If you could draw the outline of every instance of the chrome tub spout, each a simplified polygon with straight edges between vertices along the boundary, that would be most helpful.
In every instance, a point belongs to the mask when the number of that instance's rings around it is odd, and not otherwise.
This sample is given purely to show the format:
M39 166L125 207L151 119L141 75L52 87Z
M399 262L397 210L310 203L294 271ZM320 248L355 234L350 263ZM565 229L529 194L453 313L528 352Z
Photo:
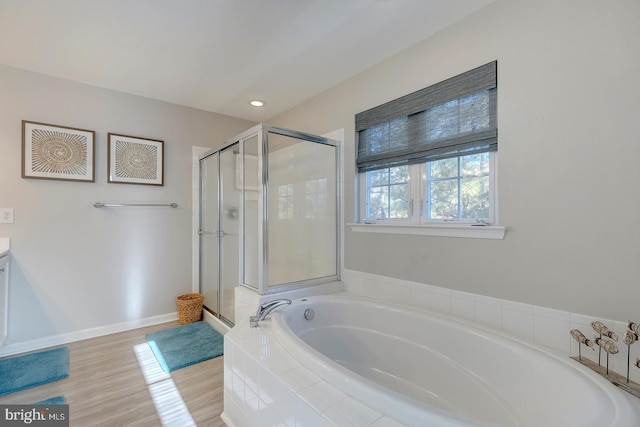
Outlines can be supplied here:
M276 299L278 300L273 300L260 305L257 310L255 315L250 317L250 327L258 327L260 321L265 319L271 312L280 306L285 305L285 304L290 305L292 301L288 299Z

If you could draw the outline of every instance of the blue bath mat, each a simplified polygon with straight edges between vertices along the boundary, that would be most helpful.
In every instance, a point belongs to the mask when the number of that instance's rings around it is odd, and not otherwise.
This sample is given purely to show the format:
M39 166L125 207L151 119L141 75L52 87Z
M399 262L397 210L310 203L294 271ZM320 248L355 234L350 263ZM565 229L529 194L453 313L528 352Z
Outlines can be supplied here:
M163 370L169 372L223 355L223 336L216 331L206 321L200 321L152 333L146 335L146 340Z
M51 398L34 403L34 405L59 405L66 404L66 400L65 396L58 396Z
M0 360L0 395L6 394L47 383L67 378L69 374L69 351L67 346L34 353L12 357Z

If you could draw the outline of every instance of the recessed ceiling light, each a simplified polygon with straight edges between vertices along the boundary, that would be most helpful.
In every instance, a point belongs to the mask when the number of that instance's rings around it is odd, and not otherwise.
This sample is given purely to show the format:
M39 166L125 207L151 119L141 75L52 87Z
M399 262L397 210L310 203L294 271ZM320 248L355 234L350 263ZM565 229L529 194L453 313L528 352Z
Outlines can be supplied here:
M255 107L261 107L265 105L266 103L266 102L259 100L252 100L251 102L250 100L250 105L251 105Z

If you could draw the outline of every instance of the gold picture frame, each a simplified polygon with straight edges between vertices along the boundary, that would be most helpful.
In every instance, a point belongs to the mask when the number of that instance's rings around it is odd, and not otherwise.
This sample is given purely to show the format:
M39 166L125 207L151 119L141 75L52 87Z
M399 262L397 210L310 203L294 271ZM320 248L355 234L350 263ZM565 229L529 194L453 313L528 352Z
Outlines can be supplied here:
M112 133L108 133L108 183L138 184L164 186L164 141Z
M95 182L95 131L51 124L22 120L22 178L91 182Z

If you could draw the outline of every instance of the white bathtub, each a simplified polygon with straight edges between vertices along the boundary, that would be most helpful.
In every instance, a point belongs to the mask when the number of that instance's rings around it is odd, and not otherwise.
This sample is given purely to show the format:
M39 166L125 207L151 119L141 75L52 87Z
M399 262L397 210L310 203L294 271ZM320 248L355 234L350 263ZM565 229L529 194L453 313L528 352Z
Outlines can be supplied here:
M571 359L557 356L487 328L444 315L398 307L358 298L341 296L322 296L295 300L292 305L274 312L271 328L276 339L298 361L333 386L382 414L408 426L640 426L640 417L624 393L599 376ZM316 316L311 320L305 320L304 311L311 308Z

